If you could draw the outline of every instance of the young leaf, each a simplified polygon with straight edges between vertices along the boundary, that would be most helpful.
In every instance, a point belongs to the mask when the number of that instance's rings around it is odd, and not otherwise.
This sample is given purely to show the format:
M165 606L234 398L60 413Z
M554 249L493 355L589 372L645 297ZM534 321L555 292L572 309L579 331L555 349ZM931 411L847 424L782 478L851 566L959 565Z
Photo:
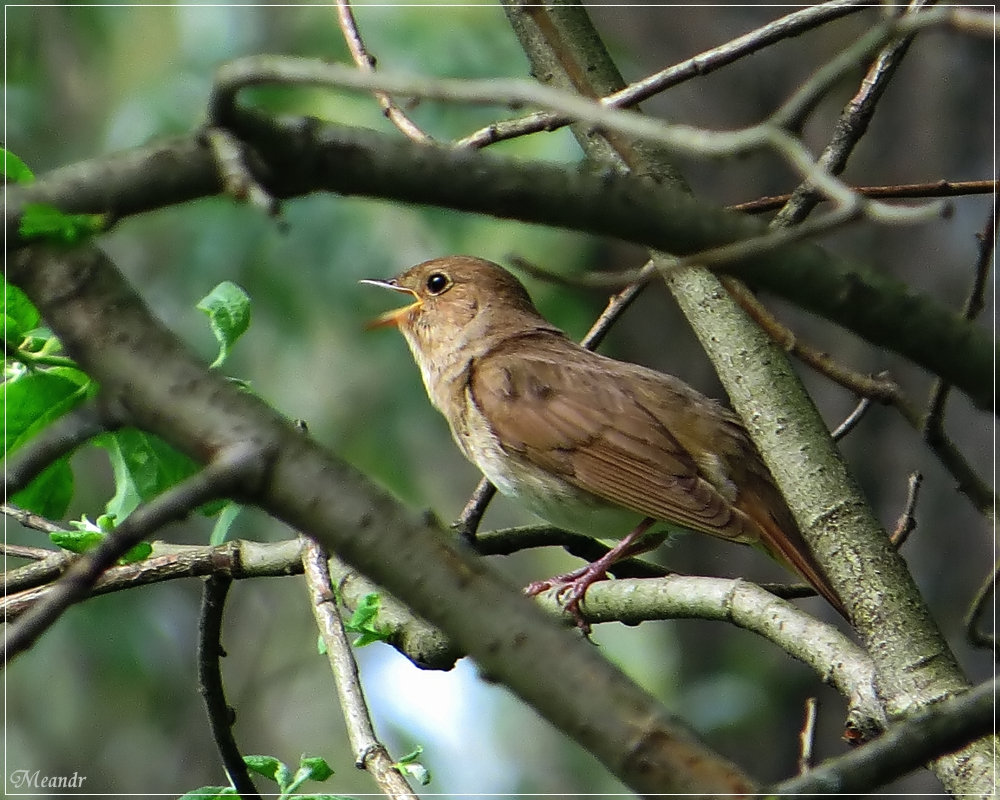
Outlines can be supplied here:
M289 770L287 766L277 758L271 756L255 755L245 755L244 760L249 770L280 784L279 777L281 773L289 774Z
M3 303L3 312L24 334L37 327L40 321L40 314L22 290L4 280L3 285L4 292ZM14 337L7 333L6 339L13 342Z
M108 450L115 478L116 494L107 504L107 513L122 521L142 502L152 498L196 472L199 467L194 461L175 449L155 435L134 429L124 429L100 437L96 442Z
M19 227L19 233L25 239L40 239L72 245L80 242L104 230L107 219L105 214L69 214L49 204L39 203L31 203L24 206Z
M421 785L428 785L431 780L431 775L429 770L422 763L417 760L423 751L422 746L417 746L412 752L401 758L393 764L394 768L405 776L411 777L421 783Z
M308 779L314 780L320 782L324 781L334 774L334 771L322 757L311 757L303 756L300 760L300 764L299 771L307 773Z
M236 796L236 789L230 786L205 786L186 793L177 800L217 800L217 798L231 798Z
M250 322L250 303L249 296L241 287L229 281L224 281L218 285L196 305L197 309L205 313L209 319L210 326L220 346L219 353L211 367L216 367L222 364L229 354L234 344L247 329Z
M370 593L365 596L356 608L350 620L345 623L345 630L361 635L352 643L356 647L361 647L377 641L386 641L391 637L387 628L377 625L376 620L380 605L380 599L378 593Z
M25 163L16 155L5 148L1 148L3 155L3 170L5 178L14 183L28 183L34 180L34 175Z
M26 371L4 382L0 394L5 411L4 452L9 453L31 439L43 428L82 402L87 395L89 384L85 376L77 370L56 368L44 370ZM26 487L12 496L11 501L24 508L49 518L57 518L63 516L73 495L73 478L67 457L63 457L52 463Z
M104 534L93 530L75 530L73 531L56 531L49 534L51 541L57 546L75 553L84 553L96 547L104 538ZM72 521L73 525L79 524Z

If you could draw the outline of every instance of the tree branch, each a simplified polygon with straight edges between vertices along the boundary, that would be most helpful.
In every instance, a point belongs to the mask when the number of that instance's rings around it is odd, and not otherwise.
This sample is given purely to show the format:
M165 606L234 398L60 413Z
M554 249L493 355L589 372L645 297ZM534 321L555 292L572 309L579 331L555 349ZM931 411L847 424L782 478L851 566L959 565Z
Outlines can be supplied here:
M233 736L232 729L235 713L226 700L222 678L220 660L226 654L221 644L221 632L224 607L232 579L213 574L204 583L198 633L198 667L199 689L205 704L213 739L217 745L226 773L240 797L249 800L261 800Z
M850 795L865 794L874 786L882 786L920 767L927 762L960 749L991 733L995 725L994 706L997 684L995 679L939 702L893 725L879 738L844 755L827 761L804 774L771 787L765 794L772 796L808 795Z
M327 555L320 545L306 538L304 542L303 562L313 613L327 652L327 656L333 673L338 697L357 766L368 771L387 797L403 800L415 800L416 796L405 779L393 765L393 761L386 748L377 738L360 682L357 664L332 592L331 576L327 566Z
M740 413L803 530L803 534L849 609L876 665L882 692L890 714L932 703L945 694L960 691L968 686L944 639L934 625L905 566L857 489L830 441L822 421L786 359L746 317L734 312L733 301L713 276L700 269L668 274L667 283L710 357L736 409ZM507 0L504 7L531 61L534 73L579 90L583 75L588 83L583 94L608 94L622 80L581 7L571 1L529 7ZM988 783L995 749L985 742L937 763L937 774L955 789L969 791ZM658 171L659 161L615 151L616 164L624 161L634 173L672 175L671 166ZM653 261L669 268L670 259L654 253ZM591 140L578 136L586 150ZM867 47L877 40L868 36Z
M765 229L760 222L694 200L678 191L626 176L593 174L570 168L498 158L489 153L452 151L364 131L304 120L279 121L240 111L230 123L261 161L254 175L273 195L285 198L323 191L428 204L607 235L683 255L762 234ZM902 281L833 256L812 243L799 243L719 267L847 328L875 344L895 351L964 390L981 408L992 408L991 374L994 346L984 329L927 297L913 294ZM23 245L16 232L23 206L30 202L49 202L68 212L103 212L120 217L218 192L221 187L210 151L194 139L182 139L74 165L41 176L32 185L8 187L8 246Z
M352 468L327 453L260 400L206 369L150 314L106 257L91 247L74 249L39 247L23 249L8 264L8 280L24 290L60 338L67 352L112 396L121 396L135 424L158 435L194 458L205 461L234 449L264 454L259 479L240 487L241 500L251 502L320 542L412 607L415 612L446 632L459 649L470 654L485 674L504 683L638 792L695 791L708 794L753 792L754 784L737 767L706 747L681 723L582 640L555 626L543 613L429 520L416 519ZM116 314L101 313L112 304Z

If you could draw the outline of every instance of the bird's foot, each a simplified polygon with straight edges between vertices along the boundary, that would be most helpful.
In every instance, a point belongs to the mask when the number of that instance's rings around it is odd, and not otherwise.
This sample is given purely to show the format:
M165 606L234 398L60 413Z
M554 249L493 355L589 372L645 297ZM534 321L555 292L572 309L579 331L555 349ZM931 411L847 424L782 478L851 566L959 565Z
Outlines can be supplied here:
M644 552L652 546L648 541L643 541L643 536L653 523L654 519L646 518L631 532L600 558L574 571L545 580L531 583L523 590L527 596L535 596L550 589L557 589L556 597L566 611L572 615L578 627L588 638L592 627L583 617L580 605L588 588L594 583L608 579L608 572L615 563L623 558Z
M556 599L573 618L577 627L588 638L592 630L590 624L584 619L580 605L588 588L594 583L608 579L608 574L605 566L596 562L573 571L544 580L533 582L523 589L527 596L535 596L552 589L556 589Z

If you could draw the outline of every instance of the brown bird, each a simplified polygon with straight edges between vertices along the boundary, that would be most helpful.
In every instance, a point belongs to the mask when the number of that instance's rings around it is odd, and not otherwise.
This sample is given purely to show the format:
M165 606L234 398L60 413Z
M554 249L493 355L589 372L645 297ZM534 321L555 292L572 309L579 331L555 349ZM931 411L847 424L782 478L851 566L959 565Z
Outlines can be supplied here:
M539 315L521 282L500 266L476 257L454 256L423 262L389 281L363 280L410 296L415 302L377 317L370 327L395 326L402 332L419 367L430 401L445 416L460 449L503 494L517 498L531 511L561 528L603 537L627 536L603 557L581 570L527 587L530 595L558 585L566 606L585 630L578 606L589 584L605 578L615 560L652 548L662 539L646 534L654 523L702 532L734 542L758 546L803 577L846 618L843 606L802 538L792 516L738 417L674 377L587 351Z

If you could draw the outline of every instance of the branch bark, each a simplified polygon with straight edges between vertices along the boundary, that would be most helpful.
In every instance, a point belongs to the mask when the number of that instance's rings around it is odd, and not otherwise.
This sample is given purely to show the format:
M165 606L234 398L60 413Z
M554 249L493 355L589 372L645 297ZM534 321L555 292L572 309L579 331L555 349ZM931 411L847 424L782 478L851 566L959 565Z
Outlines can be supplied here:
M823 422L783 353L739 309L714 275L700 269L668 274L667 283L712 361L735 407L747 425L810 544L849 610L877 669L880 690L890 717L911 712L966 689L968 684L925 607L909 573L855 485L830 440ZM533 73L588 96L605 95L621 87L620 75L592 27L585 10L572 0L556 0L547 6L528 6L504 0L505 11L532 64ZM996 740L986 739L936 761L935 771L948 789L961 793L991 792L992 768L996 754ZM663 175L666 181L674 171L669 165L659 170L665 155L622 152L607 138L594 145L595 132L578 132L578 140L590 156L624 163L633 171Z
M708 748L679 721L578 637L560 629L537 608L432 522L416 519L352 468L328 454L259 400L206 369L153 317L103 253L90 246L73 250L41 246L23 249L9 263L8 280L24 289L60 338L65 348L137 426L156 433L195 459L209 463L218 452L253 450L259 452L262 479L246 489L246 499L315 539L386 588L448 634L457 646L474 657L483 673L504 684L598 758L615 774L638 792L693 792L702 796L753 793L755 784L734 765Z
M590 173L569 167L499 158L489 153L449 150L375 133L303 119L275 120L246 111L234 111L227 123L250 150L253 175L273 196L284 199L322 191L433 205L616 237L679 255L690 255L719 245L761 236L767 230L763 223L692 199L677 189L626 176ZM992 366L995 347L984 329L892 277L830 254L817 245L804 241L717 266L722 270L843 326L879 346L891 349L954 384L982 408L992 408ZM199 137L183 137L128 152L71 165L42 176L30 185L9 187L6 221L9 248L25 245L16 231L26 203L51 203L68 212L108 213L114 219L221 192L222 184L214 158Z

